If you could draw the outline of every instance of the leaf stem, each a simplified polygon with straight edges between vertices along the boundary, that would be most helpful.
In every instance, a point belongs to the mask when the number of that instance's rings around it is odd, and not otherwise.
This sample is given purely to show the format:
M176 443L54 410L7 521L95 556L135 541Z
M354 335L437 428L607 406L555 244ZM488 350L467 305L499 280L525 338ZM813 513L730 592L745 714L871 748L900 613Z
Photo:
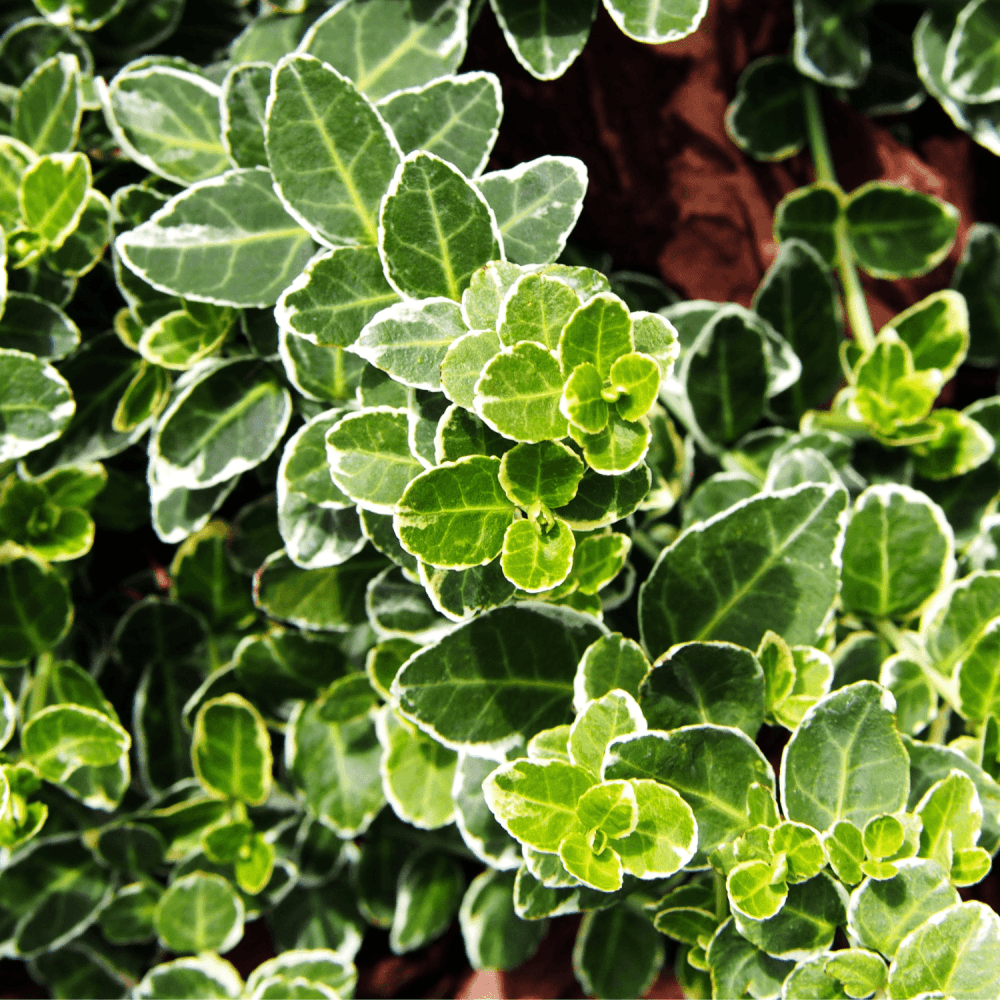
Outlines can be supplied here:
M855 338L866 353L875 345L875 334L849 242L845 215L842 211L835 224L836 252L835 266L842 284L846 310ZM824 123L820 99L816 84L812 81L803 79L803 94L808 132L816 179L837 189L839 195L844 195L837 181Z
M885 619L878 619L872 623L878 634L882 637L899 653L919 666L929 684L945 702L945 706L939 710L938 718L950 715L950 711L957 705L958 699L954 684L935 669L926 650L916 633L898 628L895 624ZM943 724L947 730L947 721Z
M944 744L945 742L951 719L952 710L950 706L946 704L940 708L937 716L932 723L928 733L927 742L933 744Z
M729 913L727 890L726 889L726 877L715 871L714 876L715 902L716 917L720 922L725 920Z
M52 654L47 651L39 655L36 662L36 667L30 693L28 720L44 707L48 688L55 660Z

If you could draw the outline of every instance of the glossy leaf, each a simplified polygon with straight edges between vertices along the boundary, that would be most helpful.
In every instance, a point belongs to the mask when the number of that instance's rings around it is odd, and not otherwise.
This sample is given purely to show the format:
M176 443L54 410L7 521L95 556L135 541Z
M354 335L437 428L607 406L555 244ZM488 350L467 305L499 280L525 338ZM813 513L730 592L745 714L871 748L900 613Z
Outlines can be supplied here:
M80 67L76 56L63 51L37 66L18 91L14 105L11 134L40 154L59 153L71 150L76 144L83 110L80 89Z
M201 708L195 721L192 750L195 774L207 792L251 804L261 804L270 793L272 764L269 734L260 715L246 699L235 693L209 700Z
M220 876L200 871L179 878L168 887L156 907L154 921L158 936L165 947L177 952L227 951L239 940L243 932L244 907L240 898L227 881Z
M520 64L536 78L546 80L559 77L578 56L586 41L597 10L596 0L580 3L564 0L551 4L536 5L519 0L491 0L491 5L509 46Z
M608 0L604 0L605 6L615 22L624 33L638 41L654 44L660 44L684 38L696 30L707 9L706 0Z

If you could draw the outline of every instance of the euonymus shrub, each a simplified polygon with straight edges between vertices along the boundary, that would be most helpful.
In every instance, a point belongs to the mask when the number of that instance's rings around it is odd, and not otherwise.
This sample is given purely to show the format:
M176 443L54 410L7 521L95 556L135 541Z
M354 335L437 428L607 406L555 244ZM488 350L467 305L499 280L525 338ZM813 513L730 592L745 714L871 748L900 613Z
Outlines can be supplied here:
M503 110L499 86L489 73L460 73L467 5L368 0L255 18L216 65L142 55L107 80L94 74L85 33L129 11L77 0L12 26L0 42L10 113L0 138L0 218L6 251L0 336L0 709L0 954L21 958L58 997L348 997L365 928L383 928L397 954L424 947L457 919L473 967L515 968L537 950L552 916L583 912L573 956L581 985L594 996L640 996L670 955L689 996L1000 996L1000 917L957 893L985 876L1000 842L1000 528L999 398L953 412L933 404L962 361L1000 357L991 300L1000 262L996 229L974 229L953 289L930 295L876 333L864 307L856 267L883 278L922 273L942 259L955 237L956 212L944 203L880 183L846 195L832 174L817 94L783 61L751 67L728 117L731 135L758 156L785 155L810 139L819 181L782 202L774 225L780 250L751 305L676 301L662 285L560 259L587 186L579 161L549 155L506 171L484 172ZM120 599L94 603L86 568L96 526L126 528L148 518L162 542L178 546L169 569L128 581ZM78 328L67 312L98 277L114 280L122 298L112 330ZM267 920L278 957L243 980L223 957L258 916ZM81 148L121 152L149 176L100 191ZM258 497L213 521L239 482ZM647 27L666 6L625 4Z

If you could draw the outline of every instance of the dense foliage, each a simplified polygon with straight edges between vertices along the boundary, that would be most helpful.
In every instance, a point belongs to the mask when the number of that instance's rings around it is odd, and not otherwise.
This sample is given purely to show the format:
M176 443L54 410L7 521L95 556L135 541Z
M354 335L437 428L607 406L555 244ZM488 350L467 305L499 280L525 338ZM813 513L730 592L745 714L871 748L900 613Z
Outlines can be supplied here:
M485 6L464 0L354 0L243 11L245 26L215 63L149 54L178 27L181 0L38 0L0 36L0 788L0 955L22 959L56 997L349 997L365 928L384 928L396 954L423 948L458 919L471 966L513 969L535 953L553 916L583 912L573 957L580 984L596 997L640 996L670 956L689 997L1000 997L1000 916L957 891L983 880L1000 845L1000 396L955 411L936 403L960 365L1000 362L1000 229L973 226L954 280L874 330L857 271L892 280L930 272L954 246L959 212L941 200L880 181L845 193L835 175L823 120L823 83L872 113L911 107L928 91L982 144L999 153L996 3L930 7L891 63L871 3L796 0L793 54L756 61L744 73L725 120L734 142L760 160L811 150L816 181L784 198L773 222L779 249L751 305L683 300L652 278L587 267L567 246L587 189L584 163L549 154L506 170L486 171L504 109L496 76L459 70L469 27ZM598 3L490 0L517 60L541 79L560 74L584 46ZM696 29L706 5L685 0L604 0L617 25L640 41L667 42ZM95 598L90 575L121 532L150 525L174 559ZM244 981L222 957L260 915L279 954ZM109 292L119 296L112 329L80 327L69 314ZM228 522L214 517L233 495L245 498ZM94 56L127 64L95 76Z

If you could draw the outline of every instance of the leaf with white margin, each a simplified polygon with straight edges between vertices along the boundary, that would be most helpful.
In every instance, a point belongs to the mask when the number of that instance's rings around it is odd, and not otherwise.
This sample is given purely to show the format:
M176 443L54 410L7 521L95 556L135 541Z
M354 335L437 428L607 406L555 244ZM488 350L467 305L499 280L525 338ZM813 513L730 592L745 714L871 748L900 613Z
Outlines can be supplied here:
M597 699L616 689L623 690L638 699L641 683L650 671L650 665L639 644L617 632L599 639L585 651L580 661L574 682L574 710L580 712L591 699Z
M680 727L668 733L657 731L620 737L609 746L604 763L603 779L653 779L674 789L693 810L698 830L698 849L692 862L696 867L706 866L709 853L721 845L733 840L747 829L751 822L747 807L747 789L754 781L774 790L774 773L763 754L742 731L712 724Z
M364 832L385 803L380 772L382 748L378 740L370 709L375 707L376 696L365 675L351 674L333 683L315 702L302 702L289 720L285 746L285 766L292 783L300 790L308 811L342 838L351 838Z
M74 322L59 308L49 301L37 295L12 291L7 294L6 301L0 312L0 346L32 354L41 359L53 360L62 358L71 353L80 343L80 331ZM4 279L0 277L0 293ZM2 266L2 251L0 251L0 266Z
M243 982L235 968L227 961L212 953L208 952L195 957L182 958L160 963L152 967L134 989L135 1000L200 1000L205 997L212 996L235 1000L243 995Z
M837 594L846 494L840 486L806 485L786 491L753 497L683 532L661 555L640 591L639 615L644 647L657 656L675 643L692 639L731 641L755 650L770 623L789 643L808 643L816 639Z
M27 167L22 176L18 193L18 201L24 226L42 239L44 249L58 249L78 225L87 204L87 196L92 180L90 161L82 153L55 153L40 157Z
M70 151L76 144L83 110L80 89L80 67L76 55L62 52L39 64L16 93L10 126L12 136L28 145L37 153L44 154Z
M548 929L548 920L527 921L521 918L516 908L516 875L512 872L498 872L487 869L470 883L459 910L459 920L466 952L474 969L512 970L523 964L535 954Z
M548 0L542 3L520 0L489 0L495 15L510 48L519 63L537 79L550 80L561 76L580 54L586 42L597 11L597 0Z
M233 166L244 167L268 166L265 144L266 102L270 87L272 68L270 63L239 61L231 65L222 82L219 103L221 122L221 141Z
M207 794L255 805L263 804L270 792L272 781L272 760L270 736L259 712L242 695L232 693L207 700L198 711L194 726L191 751L195 774Z
M501 456L510 448L509 442L486 426L475 414L453 403L443 413L435 429L433 464L440 464L474 454Z
M589 912L583 917L573 950L573 971L588 996L603 997L644 996L653 984L661 970L665 956L664 942L646 914L627 905L618 905L610 908Z
M492 209L479 189L449 162L433 154L418 150L406 156L397 169L382 203L378 228L379 249L389 283L402 295L421 298L441 296L460 302L476 271L491 261L504 257L503 239Z
M599 475L615 476L630 472L642 464L648 452L652 439L649 421L644 418L633 421L624 420L616 410L610 411L606 426L594 435L579 431L574 425L570 427L571 436L582 447L587 465Z
M415 0L384 0L360 4L350 0L339 0L309 28L299 45L299 50L317 56L351 79L370 99L375 100L406 87L419 86L455 71L463 59L468 31L469 0L432 0L429 4Z
M634 779L629 782L635 792L638 810L638 820L635 830L611 843L611 847L620 858L625 871L641 879L655 879L672 875L690 862L696 853L699 837L698 826L691 807L678 792L653 779Z
M958 903L934 915L904 938L898 947L889 970L888 996L894 1000L935 993L958 999L994 996L1000 994L1000 917L984 903L974 901Z
M435 741L397 714L390 705L384 705L376 716L376 728L382 751L380 771L384 795L398 817L419 829L431 830L443 827L453 822L455 813L451 792L456 773L457 755L455 751Z
M648 727L643 713L635 699L627 691L616 689L585 705L570 728L568 743L569 760L572 764L582 767L597 777L601 774L606 750L614 738L634 733L645 733Z
M154 912L154 922L158 936L163 946L175 952L229 951L242 937L245 911L242 899L226 879L219 875L202 871L195 871L172 882L161 898Z
M776 998L780 996L782 984L794 967L794 963L775 959L758 949L739 933L732 918L728 918L717 929L708 946L706 960L710 970L713 995L721 997L754 996L760 998Z
M190 299L224 305L261 308L272 306L313 255L315 247L307 232L294 222L272 189L271 173L263 168L232 170L194 185L173 198L142 225L119 236L114 246L129 269L158 290ZM247 213L247 204L254 205L253 213Z
M491 330L476 330L463 334L452 342L440 364L440 374L441 388L450 400L470 411L474 409L475 387L486 366L503 348L496 331Z
M268 99L266 142L268 158L278 191L290 214L316 238L331 245L375 245L377 238L379 207L401 159L400 151L381 116L349 79L314 57L292 52L275 66Z
M222 505L239 481L239 475L212 487L194 490L162 484L158 481L156 464L154 460L149 465L147 472L147 482L150 492L151 520L153 528L160 540L168 544L177 544L206 525L214 512Z
M898 484L885 484L869 487L857 500L844 539L841 599L846 611L878 617L898 617L914 611L945 584L953 571L954 537L944 512L923 493Z
M286 951L256 967L248 977L245 988L245 995L251 998L266 980L273 984L277 980L288 989L296 980L325 987L339 995L351 995L357 978L357 971L351 961L340 952L327 948L301 948Z
M18 196L21 178L26 168L37 159L37 154L26 144L11 137L3 136L0 140L0 225L9 231L18 227L21 223L21 219Z
M976 571L951 584L926 608L921 618L920 633L931 663L938 672L948 678L961 669L962 661L969 655L994 619L1000 616L1000 571Z
M346 415L326 434L327 455L333 480L340 489L363 508L377 513L392 514L410 481L425 469L411 451L408 440L408 421L406 411L382 406Z
M955 100L977 104L989 103L1000 99L1000 67L995 46L996 16L995 5L985 0L975 0L960 9L945 55L943 74L950 96Z
M508 290L504 296L497 320L497 327L501 342L508 347L525 340L535 341L554 351L558 350L562 331L580 305L579 298L570 286L556 278L533 273L521 276Z
M919 371L934 368L939 370L945 380L951 379L966 356L970 340L970 314L965 298L960 292L948 289L933 293L894 317L884 330L892 329L911 350L915 369Z
M464 747L494 759L502 759L507 749L523 746L535 733L570 720L575 670L583 651L606 631L592 616L542 603L523 603L491 610L456 627L450 634L414 654L397 674L392 689L402 713L443 744L459 749Z
M105 119L116 141L129 158L155 174L185 186L210 179L231 166L221 139L219 111L220 87L200 75L167 65L148 65L131 71L128 66L107 85L97 84Z
M378 312L367 324L349 350L389 374L396 381L411 387L435 391L441 388L441 364L450 346L467 331L459 304L448 298L435 297L398 302Z
M620 29L628 36L638 41L653 44L662 44L686 37L697 29L707 10L709 0L604 0L605 6Z
M511 168L482 175L476 182L494 213L507 257L518 265L546 264L556 259L561 253L582 209L588 178L586 166L577 158L565 156L543 156Z
M454 780L451 792L455 811L455 823L467 847L482 861L497 870L506 871L518 869L523 863L520 845L497 822L486 802L483 793L483 783L496 766L496 762L473 756L463 751L459 751Z
M288 330L317 345L345 347L353 344L364 327L378 312L399 301L399 297L385 279L380 258L376 247L339 247L322 252L310 260L302 272L282 293L275 308L275 318L280 328Z
M895 703L890 693L868 680L842 687L819 701L808 711L783 751L781 773L781 798L789 820L806 823L822 833L843 818L862 828L870 818L904 809L909 791L909 759L895 726ZM817 761L830 762L817 767Z
M508 291L523 273L523 269L506 261L496 260L490 262L473 275L468 288L463 292L462 299L463 314L470 329L477 330L497 330L499 315L503 299ZM0 144L0 154L4 150Z
M59 273L71 277L80 277L90 272L100 261L112 238L111 219L113 209L109 199L97 189L90 188L87 193L85 205L76 227L57 250L49 251L44 258L47 264Z
M553 525L547 527L527 519L516 520L507 527L504 537L501 558L501 566L505 577L526 593L538 593L549 590L563 583L570 573L575 546L575 539L572 531L565 522L555 518Z
M575 530L589 531L605 527L634 513L639 508L649 492L652 476L649 466L642 463L626 474L609 476L600 474L589 468L585 472L575 497L570 503L554 512Z
M584 768L556 760L534 761L519 759L500 766L484 781L483 790L487 803L496 818L512 837L540 851L556 852L566 836L577 823L576 806L583 793L596 785L596 778Z
M210 367L179 392L158 421L150 442L151 453L156 456L159 480L166 485L200 489L217 485L259 464L268 457L280 441L291 415L291 397L272 370L258 359L234 359Z
M58 704L51 705L32 715L22 731L22 745L25 756L45 779L57 783L65 782L79 767L101 767L117 763L131 746L131 738L121 725L101 712L81 705Z
M436 79L427 84L396 91L377 103L377 109L392 130L404 154L423 149L451 162L468 177L475 177L484 169L497 137L503 110L502 92L497 77L491 73L477 72Z
M287 377L296 390L307 399L327 403L345 402L355 397L364 371L367 365L362 359L347 352L343 347L317 345L287 328L281 328L278 337L278 352Z
M921 819L923 826L920 836L920 856L936 861L947 871L951 870L954 857L957 852L974 848L979 839L983 816L983 808L972 779L957 769L945 778L939 780L926 792L913 811Z
M420 580L436 610L454 622L466 621L478 612L501 606L512 598L516 588L503 574L500 562L497 558L484 566L458 570L436 569L423 563L419 564Z
M536 442L564 438L568 430L568 422L559 409L565 379L557 357L541 345L530 341L523 341L511 347L505 348L492 358L475 384L474 406L477 414L495 431L515 441Z
M444 569L464 569L489 563L499 555L504 543L505 532L516 516L516 509L504 492L499 481L500 460L490 456L469 456L452 463L446 463L423 472L407 485L395 508L394 528L404 549L422 561Z
M4 423L0 435L0 461L16 459L40 448L59 437L75 413L76 405L69 384L55 368L31 354L16 350L0 349L0 417Z

